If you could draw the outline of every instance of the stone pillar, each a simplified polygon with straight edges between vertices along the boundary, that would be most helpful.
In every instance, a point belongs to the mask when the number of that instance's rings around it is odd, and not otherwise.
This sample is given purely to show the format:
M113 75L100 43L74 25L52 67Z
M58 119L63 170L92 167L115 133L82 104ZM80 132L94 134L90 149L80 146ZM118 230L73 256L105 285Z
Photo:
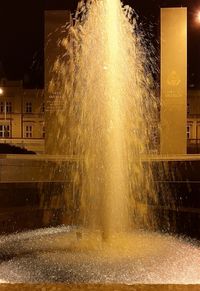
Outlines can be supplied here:
M186 134L187 118L187 8L162 8L161 11L161 111L160 154L186 154L187 150L187 138Z
M56 104L54 103L56 97L59 102L59 95L61 90L56 90L56 92L49 92L49 86L52 79L52 70L56 60L64 54L62 47L58 45L59 40L63 38L67 33L66 24L71 21L71 16L70 11L64 10L49 10L45 12L45 126L46 130L45 137L45 152L49 154L53 153L52 145L51 143L52 139L56 139L56 132L53 130L57 130L55 124L55 120L53 120L54 112L55 110L59 110L59 108L55 108ZM57 104L57 107L63 105L61 104Z

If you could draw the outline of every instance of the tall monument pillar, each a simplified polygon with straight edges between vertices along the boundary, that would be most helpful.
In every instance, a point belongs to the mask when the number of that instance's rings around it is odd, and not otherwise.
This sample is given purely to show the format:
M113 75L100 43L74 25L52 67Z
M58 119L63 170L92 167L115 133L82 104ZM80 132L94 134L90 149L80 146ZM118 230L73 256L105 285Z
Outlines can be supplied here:
M186 134L187 118L187 8L162 8L161 11L161 121L160 144L160 154L186 154L187 150L187 138Z
M56 140L57 134L58 129L55 124L56 120L54 113L58 111L62 108L61 92L58 88L50 92L49 88L53 75L52 70L54 66L55 62L59 57L62 58L64 51L61 46L58 45L59 41L66 37L68 32L66 26L67 23L70 23L71 19L70 11L64 10L49 10L45 12L45 126L46 130L45 137L45 153L52 154L55 149L54 143L52 146L52 140Z

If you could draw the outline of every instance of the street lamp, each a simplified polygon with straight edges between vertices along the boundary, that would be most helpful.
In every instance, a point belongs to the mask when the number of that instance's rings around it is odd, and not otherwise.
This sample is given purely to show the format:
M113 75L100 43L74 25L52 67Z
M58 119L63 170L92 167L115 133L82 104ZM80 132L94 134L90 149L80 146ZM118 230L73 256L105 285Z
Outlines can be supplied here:
M0 95L3 95L4 92L2 88L0 88Z

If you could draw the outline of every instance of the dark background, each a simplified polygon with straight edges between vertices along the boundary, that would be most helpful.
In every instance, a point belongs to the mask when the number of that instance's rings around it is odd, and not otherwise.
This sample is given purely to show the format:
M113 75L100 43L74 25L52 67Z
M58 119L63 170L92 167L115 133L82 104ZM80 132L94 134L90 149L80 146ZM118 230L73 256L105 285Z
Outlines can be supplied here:
M46 0L45 2L41 0L1 0L0 19L0 77L6 77L9 79L24 79L26 87L43 87L44 79L44 9L69 9L74 12L78 2L77 0ZM200 7L200 0L185 0L181 1L171 0L123 0L123 3L129 5L134 8L139 16L139 22L141 22L148 36L154 45L159 56L159 29L160 25L159 21L160 7L184 6L188 7L188 87L200 88L200 24L195 23L195 17L197 12Z

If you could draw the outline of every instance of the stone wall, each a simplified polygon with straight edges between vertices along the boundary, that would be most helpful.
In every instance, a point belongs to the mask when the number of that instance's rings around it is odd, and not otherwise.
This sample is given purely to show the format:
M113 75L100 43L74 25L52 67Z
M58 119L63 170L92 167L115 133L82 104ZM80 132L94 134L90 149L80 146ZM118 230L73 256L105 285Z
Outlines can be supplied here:
M25 157L21 156L5 156L0 158L0 232L11 232L63 224L73 224L77 223L78 204L79 196L78 190L72 182L74 169L80 161L73 159L68 159L44 156ZM160 159L150 160L153 166L155 187L158 194L158 203L149 202L149 209L156 219L158 229L164 232L171 232L186 235L200 239L200 231L199 227L200 223L200 160L197 156L195 159ZM150 161L143 161L145 166Z

